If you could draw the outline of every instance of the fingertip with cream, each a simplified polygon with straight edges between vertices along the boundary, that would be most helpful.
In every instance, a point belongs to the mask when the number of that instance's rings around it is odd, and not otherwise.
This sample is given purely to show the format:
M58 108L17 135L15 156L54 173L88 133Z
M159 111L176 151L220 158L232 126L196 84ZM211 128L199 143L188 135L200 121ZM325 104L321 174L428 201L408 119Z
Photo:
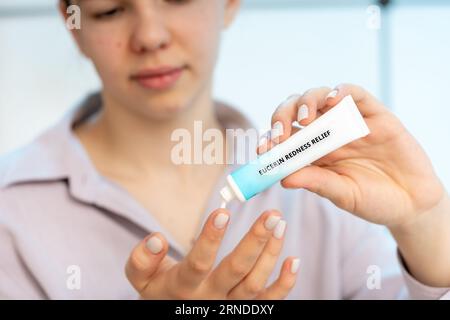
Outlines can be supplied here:
M280 239L282 238L285 232L286 226L286 221L284 220L280 220L276 226L274 230L273 234L275 238Z
M229 215L221 212L222 213L217 214L215 218L214 219L214 226L218 229L222 229L225 227L229 220Z
M150 250L151 253L155 254L155 255L160 253L162 251L163 247L163 242L157 236L153 236L149 238L146 243L146 247Z
M305 104L303 104L298 110L298 122L302 121L303 120L308 118L309 116L309 110L307 105Z
M299 258L296 258L291 261L290 271L292 274L296 274L297 273L299 268L300 260Z
M326 99L328 99L335 98L338 94L338 90L336 89L332 90L326 97Z
M280 121L276 121L273 126L270 134L271 138L272 141L276 142L276 140L284 134L284 130L283 123Z

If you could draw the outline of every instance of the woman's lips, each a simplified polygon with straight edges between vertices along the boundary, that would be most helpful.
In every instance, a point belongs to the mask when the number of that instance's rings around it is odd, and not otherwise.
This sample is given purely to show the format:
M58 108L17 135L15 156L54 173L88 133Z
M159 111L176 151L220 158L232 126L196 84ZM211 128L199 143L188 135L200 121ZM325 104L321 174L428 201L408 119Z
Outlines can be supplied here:
M142 86L149 89L158 90L162 90L167 89L173 86L178 80L181 76L185 68L183 67L177 68L161 67L163 68L145 70L140 72L130 78L136 81Z

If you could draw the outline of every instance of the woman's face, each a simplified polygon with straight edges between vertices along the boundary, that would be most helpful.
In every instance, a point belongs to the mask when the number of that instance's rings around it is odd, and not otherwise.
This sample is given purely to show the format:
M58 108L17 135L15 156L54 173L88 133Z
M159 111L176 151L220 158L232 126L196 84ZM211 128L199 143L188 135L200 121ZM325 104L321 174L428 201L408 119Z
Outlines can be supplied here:
M239 6L239 0L79 0L73 2L81 7L81 29L72 31L81 51L93 62L102 81L104 94L115 104L155 119L168 118L191 105L197 99L210 95L212 77L219 46L221 32L232 20ZM166 78L156 76L161 68L168 68L174 71Z

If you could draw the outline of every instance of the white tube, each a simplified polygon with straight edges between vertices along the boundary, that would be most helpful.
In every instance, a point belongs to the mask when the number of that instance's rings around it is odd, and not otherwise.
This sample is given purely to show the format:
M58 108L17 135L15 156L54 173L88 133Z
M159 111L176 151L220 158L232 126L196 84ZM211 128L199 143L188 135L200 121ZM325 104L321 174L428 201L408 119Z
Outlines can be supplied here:
M341 147L357 139L368 135L370 131L350 94L338 104L304 128L267 152L227 176L227 184L220 192L223 199L226 203L236 198L243 202L263 191L292 173L306 166Z

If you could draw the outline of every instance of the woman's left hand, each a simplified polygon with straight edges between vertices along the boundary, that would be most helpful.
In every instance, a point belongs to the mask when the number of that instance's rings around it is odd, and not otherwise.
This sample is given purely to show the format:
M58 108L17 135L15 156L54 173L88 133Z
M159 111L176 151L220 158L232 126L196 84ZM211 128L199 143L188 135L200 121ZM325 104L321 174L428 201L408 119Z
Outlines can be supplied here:
M257 149L261 153L282 142L299 129L292 126L294 122L299 120L300 125L305 126L340 102L346 95L352 95L371 132L368 136L357 140L346 145L282 180L282 185L287 188L304 188L327 198L339 207L371 222L394 228L410 224L439 203L446 193L442 184L435 173L428 157L413 136L409 133L396 116L364 89L357 86L345 84L337 87L333 90L329 88L320 88L308 90L305 94L291 97L278 107L272 118L271 138Z

